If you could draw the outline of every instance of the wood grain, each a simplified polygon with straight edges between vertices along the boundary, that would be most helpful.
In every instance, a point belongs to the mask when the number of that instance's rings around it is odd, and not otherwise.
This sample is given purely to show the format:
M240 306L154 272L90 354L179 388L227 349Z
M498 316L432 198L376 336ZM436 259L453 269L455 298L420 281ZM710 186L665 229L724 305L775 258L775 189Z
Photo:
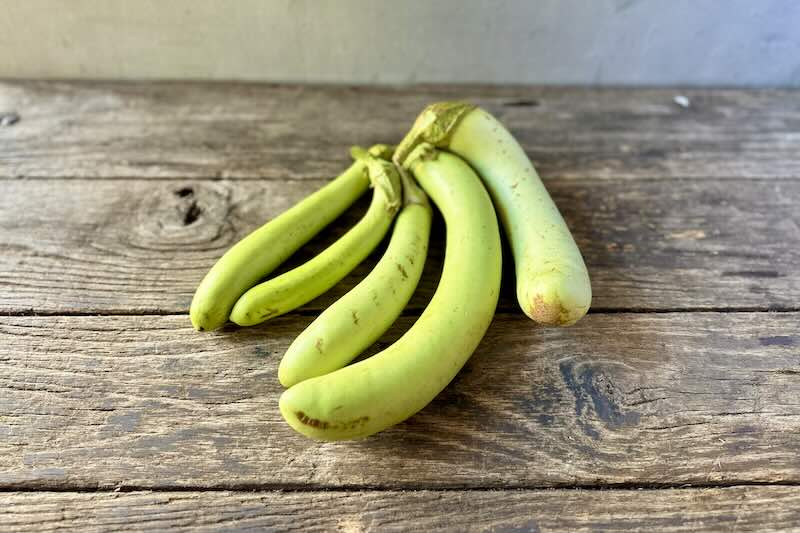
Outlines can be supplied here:
M247 492L103 492L93 493L45 492L0 494L0 523L16 531L52 531L67 528L81 531L136 530L159 531L241 531L246 530L299 531L486 531L490 532L557 531L584 532L609 531L710 532L723 531L789 531L800 525L800 488L776 486L772 487L736 487L711 489L586 491L582 490L438 491Z
M0 313L178 313L187 311L194 289L213 263L236 241L322 185L323 181L254 182L250 181L144 180L100 181L86 180L0 181ZM767 183L753 180L576 180L553 181L550 188L584 254L592 278L595 310L671 310L704 308L795 309L800 298L800 216L800 180ZM438 282L444 250L443 223L437 216L429 258L420 287L408 310L412 313L424 308ZM368 196L287 264L284 270L311 258L352 226L368 204ZM321 310L350 289L370 271L383 251L379 250L331 291L303 308L310 311ZM512 261L506 253L501 309L516 310Z
M307 86L230 83L149 83L0 81L0 111L15 111L22 118L12 127L0 128L0 177L130 177L316 179L335 176L346 163L350 144L397 143L423 107L430 102L447 99L470 99L494 113L513 131L545 178L657 178L800 177L800 159L796 158L800 117L800 92L788 90L709 90L456 87L452 86L383 87ZM692 106L685 109L672 101L677 93L689 97Z
M799 313L693 313L591 315L571 329L541 329L519 315L498 315L475 355L454 381L431 405L405 423L361 442L317 443L295 434L279 415L276 371L280 356L311 318L286 316L267 326L208 334L194 333L185 316L66 317L2 317L0 330L0 487L56 488L89 487L176 488L426 488L603 486L613 484L663 485L755 482L800 483L800 358ZM414 319L404 318L376 345L375 350L396 339Z
M800 91L447 87L326 87L232 83L101 83L0 81L0 111L17 113L17 122L0 127L0 458L0 529L27 530L189 529L448 530L516 531L523 530L792 530L799 526L800 471L800 268L800 159L796 158L800 116ZM572 329L540 329L517 311L508 252L499 313L479 349L455 380L431 405L403 424L359 443L314 443L294 433L278 415L277 363L292 339L326 306L364 277L381 254L380 248L345 281L298 312L254 328L196 334L184 316L198 280L228 247L344 169L349 145L397 141L425 103L453 98L470 98L499 116L520 139L572 228L592 275L595 311ZM423 280L406 314L369 352L386 347L412 324L437 285L444 245L442 222L438 219ZM345 232L366 209L367 197L282 267L283 271L311 257ZM688 109L672 102L679 92L692 100Z

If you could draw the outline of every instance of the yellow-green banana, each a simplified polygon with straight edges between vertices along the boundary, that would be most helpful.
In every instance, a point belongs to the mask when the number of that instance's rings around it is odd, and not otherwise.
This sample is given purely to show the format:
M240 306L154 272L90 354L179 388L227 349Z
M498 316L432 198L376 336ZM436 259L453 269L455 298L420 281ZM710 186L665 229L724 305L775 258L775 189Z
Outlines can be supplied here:
M370 358L325 375L302 381L284 392L280 400L280 411L292 428L309 437L324 440L356 439L368 436L406 419L424 407L451 381L473 352L491 322L497 303L501 272L501 255L499 231L491 200L477 176L466 163L456 156L435 151L432 147L425 145L416 148L407 163L419 182L442 213L447 227L445 260L441 279L432 300L414 325L393 345Z
M441 102L427 107L418 117L412 129L395 151L395 159L400 165L419 142L427 142L446 149L464 158L479 174L489 190L511 246L515 260L518 302L525 313L536 322L553 325L569 325L580 319L587 311L591 302L591 284L582 256L566 224L524 151L507 129L489 113L472 105L461 102Z
M283 386L290 387L302 381L340 369L350 362L378 339L396 320L411 297L420 279L427 254L432 213L426 196L405 173L402 177L404 193L404 207L397 216L387 250L373 270L355 287L316 318L291 344L280 363L278 377Z
M370 207L361 220L342 237L318 255L302 265L249 289L236 302L231 311L230 320L241 326L250 326L278 316L297 308L330 289L368 256L377 246L386 234L394 217L401 205L402 189L398 172L391 162L371 155L361 149L354 149L354 155L364 161L374 190Z
M367 190L370 182L366 170L366 162L357 159L345 172L319 190L251 233L233 246L216 262L198 286L191 303L190 316L194 328L200 331L216 329L226 322L235 303L244 293L283 262L305 243L336 218ZM376 145L369 149L372 155L385 158L391 156L391 148L384 145Z

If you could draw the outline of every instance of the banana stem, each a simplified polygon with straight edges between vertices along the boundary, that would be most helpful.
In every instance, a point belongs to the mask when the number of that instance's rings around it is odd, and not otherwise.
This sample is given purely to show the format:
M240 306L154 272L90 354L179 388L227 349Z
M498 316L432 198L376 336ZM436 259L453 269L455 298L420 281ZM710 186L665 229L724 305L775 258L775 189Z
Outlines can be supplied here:
M396 164L401 167L406 164L413 150L422 143L427 143L437 147L447 147L451 136L464 116L476 108L476 106L467 102L455 101L451 102L441 102L430 105L418 116L411 129L395 149L393 159Z
M426 194L419 186L406 168L396 165L397 170L399 174L403 189L403 200L404 206L412 205L414 204L429 207L430 203Z

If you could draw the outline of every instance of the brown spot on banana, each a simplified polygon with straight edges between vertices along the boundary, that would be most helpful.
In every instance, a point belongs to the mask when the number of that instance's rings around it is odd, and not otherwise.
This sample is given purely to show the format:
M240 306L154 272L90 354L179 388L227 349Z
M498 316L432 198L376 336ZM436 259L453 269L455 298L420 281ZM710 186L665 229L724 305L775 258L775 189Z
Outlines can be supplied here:
M531 307L525 311L533 320L542 324L551 325L561 325L568 314L559 302L548 303L542 296L535 294Z
M345 429L354 429L367 423L369 420L369 416L363 416L350 421L337 424L333 424L327 421L313 418L309 416L302 411L297 411L295 415L300 423L314 428L323 430L330 429L334 430Z
M399 272L400 272L403 277L403 279L407 279L408 277L408 275L404 267L399 263L397 263L397 267Z

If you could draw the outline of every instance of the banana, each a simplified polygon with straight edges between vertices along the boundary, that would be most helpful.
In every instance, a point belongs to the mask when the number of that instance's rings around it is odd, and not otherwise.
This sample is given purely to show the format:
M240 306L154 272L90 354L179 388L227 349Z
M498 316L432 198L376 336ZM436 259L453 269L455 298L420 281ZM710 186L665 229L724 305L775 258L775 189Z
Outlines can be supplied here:
M420 114L411 130L395 151L395 161L400 165L418 143L427 142L448 150L460 156L479 173L491 195L511 246L515 262L517 285L517 298L520 306L529 317L542 324L566 326L572 324L585 315L591 303L591 287L588 273L580 252L566 224L524 151L508 130L489 113L472 105L460 102L441 102L429 106Z
M227 321L232 308L241 295L283 262L305 243L336 218L366 191L369 185L365 160L356 160L346 171L332 181L297 204L251 233L233 246L216 262L201 282L194 295L190 309L190 320L197 331L217 329ZM370 148L370 153L377 157L391 157L392 148L384 145L377 145Z
M396 320L414 292L421 276L427 253L432 215L431 208L426 196L406 173L401 172L404 194L404 207L397 216L387 250L370 274L355 287L321 314L294 340L281 360L278 373L279 380L284 387L290 387L302 381L340 369L350 362L378 339Z
M370 207L361 220L342 237L314 258L300 266L249 289L237 300L231 311L230 320L241 326L250 326L281 315L302 305L330 289L368 256L377 246L386 234L400 206L402 191L399 175L394 165L390 162L371 155L362 149L353 148L353 156L364 161L374 190Z
M445 259L441 279L432 300L414 325L394 344L372 357L328 374L301 381L284 392L279 402L282 415L295 430L313 439L336 440L363 438L403 421L424 407L451 381L473 352L490 324L497 304L501 273L501 255L499 229L490 198L478 178L468 165L456 156L435 150L428 144L416 148L406 163L443 215L447 226Z

